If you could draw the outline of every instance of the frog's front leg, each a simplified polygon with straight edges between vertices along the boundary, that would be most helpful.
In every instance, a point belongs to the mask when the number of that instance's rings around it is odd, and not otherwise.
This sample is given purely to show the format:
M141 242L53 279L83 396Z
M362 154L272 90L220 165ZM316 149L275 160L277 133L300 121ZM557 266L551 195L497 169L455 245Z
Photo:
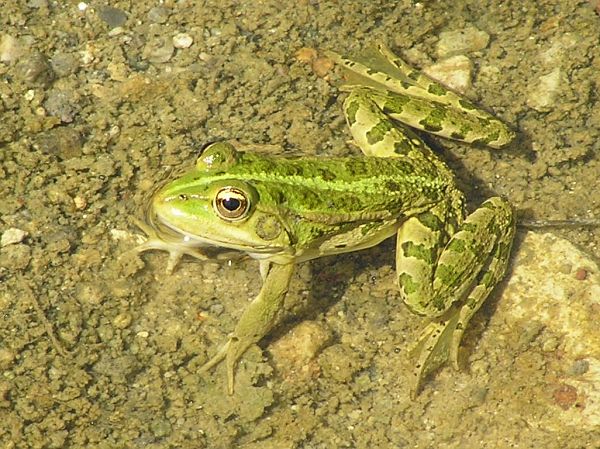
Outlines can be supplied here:
M494 197L487 200L461 223L456 211L446 205L442 204L428 212L409 218L398 232L397 261L399 286L405 302L416 313L432 318L432 322L425 328L412 352L415 361L414 370L415 381L412 390L413 397L419 390L423 379L450 358L457 368L458 350L463 333L470 319L483 303L505 272L515 231L514 213L509 203L500 197ZM440 224L445 222L451 225L447 232L440 232ZM458 227L455 233L452 228L453 221Z
M283 301L288 289L294 268L294 263L279 264L261 260L261 274L263 278L263 285L258 295L244 311L233 333L229 336L228 340L209 361L200 368L199 372L206 372L225 359L229 395L234 393L234 373L237 362L248 348L266 335L273 327L283 306Z

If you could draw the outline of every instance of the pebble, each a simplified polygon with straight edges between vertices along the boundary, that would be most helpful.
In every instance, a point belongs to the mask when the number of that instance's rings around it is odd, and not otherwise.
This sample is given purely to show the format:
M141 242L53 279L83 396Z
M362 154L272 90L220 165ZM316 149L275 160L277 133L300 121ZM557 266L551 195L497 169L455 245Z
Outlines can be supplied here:
M5 370L9 368L13 363L16 357L15 353L11 350L7 348L0 348L0 370Z
M153 63L163 63L168 62L171 58L174 52L174 48L173 44L172 39L155 38L149 41L144 48L142 54L144 58Z
M585 359L580 359L573 362L573 363L567 372L568 375L573 376L579 376L584 374L589 371L590 367L589 361Z
M10 63L15 62L22 53L22 49L18 39L10 35L6 34L0 38L0 62Z
M26 231L16 228L10 228L3 232L0 242L0 247L4 247L8 245L16 244L17 243L21 243L28 234Z
M17 75L29 84L38 84L44 86L50 85L53 80L55 75L47 58L41 52L33 52L25 57L21 58L17 64Z
M121 313L114 317L113 321L113 325L117 328L120 329L124 329L130 326L131 322L132 322L132 318L131 314L124 312L125 313Z
M296 51L295 56L296 60L303 63L309 63L315 60L318 56L317 50L313 48L309 47L303 47Z
M80 156L83 148L84 138L78 130L68 126L62 126L38 134L33 142L33 147L37 150L45 154L54 154L65 160Z
M488 33L471 26L460 30L440 32L439 40L437 44L437 53L440 58L444 58L460 54L463 54L483 49L487 47L490 37Z
M74 205L77 210L82 210L86 208L87 206L87 202L85 198L81 196L77 195L73 198L73 201Z
M77 72L79 65L77 58L73 54L65 53L56 53L52 58L50 62L53 70L58 77L64 77Z
M162 24L166 22L169 18L170 12L167 8L161 7L154 7L149 10L147 17L150 21L157 24Z
M269 347L269 350L272 354L276 364L284 365L288 368L292 366L304 366L309 361L315 358L316 356L331 338L330 332L321 323L314 321L303 321L294 327L291 331Z
M189 34L185 33L178 33L178 34L174 36L172 40L173 42L173 47L181 49L185 48L189 48L193 43L193 39Z
M97 8L97 13L100 19L106 23L110 28L115 28L124 25L127 20L127 14L123 11L121 9L109 6Z
M14 244L6 247L0 253L0 273L2 268L5 268L14 271L26 269L31 260L31 253L32 251L30 247L24 244Z
M447 87L457 92L462 93L466 92L471 86L472 63L469 58L463 55L458 55L450 57L430 66L423 70L425 74L441 83Z
M313 71L318 77L322 78L326 76L333 67L334 65L333 61L327 57L321 57L314 60L311 65Z
M539 112L549 112L554 108L556 99L560 89L562 74L561 69L557 67L551 72L545 75L540 76L534 87L528 90L529 94L527 98L527 105Z
M69 123L73 122L75 116L79 113L80 107L76 100L78 99L71 92L63 91L65 90L52 89L48 94L46 101L44 102L44 106L49 115L59 118L63 123Z

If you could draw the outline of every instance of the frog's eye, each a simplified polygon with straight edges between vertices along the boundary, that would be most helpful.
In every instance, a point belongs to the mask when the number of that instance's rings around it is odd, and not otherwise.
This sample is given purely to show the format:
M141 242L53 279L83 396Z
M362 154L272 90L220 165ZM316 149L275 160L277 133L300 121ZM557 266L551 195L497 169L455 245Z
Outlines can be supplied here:
M248 197L245 192L237 188L229 186L219 190L216 195L214 201L213 206L219 216L226 221L236 221L244 219L247 217L250 207L250 203Z
M217 142L207 146L201 153L196 162L196 168L201 171L212 172L217 172L224 171L236 164L238 159L239 154L236 150L234 146L227 142Z

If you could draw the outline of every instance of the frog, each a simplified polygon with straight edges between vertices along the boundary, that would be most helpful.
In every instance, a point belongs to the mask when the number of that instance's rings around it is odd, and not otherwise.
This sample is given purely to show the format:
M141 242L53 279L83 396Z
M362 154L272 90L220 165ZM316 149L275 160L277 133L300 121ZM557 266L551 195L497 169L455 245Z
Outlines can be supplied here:
M396 240L396 277L399 297L415 317L426 321L409 354L412 397L416 397L428 376L449 361L459 370L458 355L462 337L470 321L506 273L515 231L515 213L509 201L500 196L491 197L468 214L463 193L458 187L453 173L418 133L425 133L500 150L513 142L516 132L496 117L411 66L380 42L376 47L378 57L388 65L387 69L375 68L368 63L331 52L325 54L335 63L360 80L340 87L347 95L342 109L354 142L363 156L283 156L241 150L226 140L207 145L189 171L159 187L152 197L143 229L149 237L136 251L141 252L156 249L169 251L168 270L172 270L183 254L206 260L206 249L216 247L241 252L258 261L262 286L257 296L246 307L229 337L198 371L203 374L224 361L228 394L234 394L236 365L250 346L259 343L285 315L284 301L296 266L311 259L368 249L393 236Z

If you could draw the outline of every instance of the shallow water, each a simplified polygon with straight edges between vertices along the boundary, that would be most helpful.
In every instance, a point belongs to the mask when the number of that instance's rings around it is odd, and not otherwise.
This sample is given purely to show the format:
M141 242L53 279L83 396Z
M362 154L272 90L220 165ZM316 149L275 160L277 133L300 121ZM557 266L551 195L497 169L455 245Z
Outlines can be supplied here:
M566 423L559 429L530 424L557 405L544 396L547 363L541 348L504 339L497 293L478 315L465 339L465 368L460 373L446 367L430 380L417 400L409 399L410 370L407 351L422 325L399 301L395 288L393 241L356 253L300 265L286 300L291 318L245 356L238 369L235 396L225 395L223 366L200 378L195 372L233 328L247 301L259 292L260 278L255 261L240 259L202 263L186 258L169 277L164 272L167 254L119 257L136 244L131 216L141 217L148 192L173 172L190 165L204 144L223 138L260 146L258 151L314 155L358 155L344 124L334 75L323 60L308 61L297 53L301 47L359 53L372 42L384 40L419 68L437 61L442 32L475 28L488 33L490 42L481 49L463 52L473 62L473 83L466 94L520 131L520 141L503 151L474 148L440 139L435 141L473 206L492 193L507 196L523 216L542 220L600 216L597 194L600 184L598 89L600 19L592 1L446 2L381 1L263 2L124 2L112 8L79 7L73 2L22 1L3 6L0 25L0 232L13 227L27 232L22 242L0 248L0 440L6 448L144 447L213 448L535 447L558 448L595 447L600 431ZM598 229L555 231L596 256L600 239ZM294 366L295 356L315 339L323 341L313 360ZM180 32L194 38L190 47L174 48L171 39ZM518 331L536 336L536 326ZM285 339L306 319L293 339Z

